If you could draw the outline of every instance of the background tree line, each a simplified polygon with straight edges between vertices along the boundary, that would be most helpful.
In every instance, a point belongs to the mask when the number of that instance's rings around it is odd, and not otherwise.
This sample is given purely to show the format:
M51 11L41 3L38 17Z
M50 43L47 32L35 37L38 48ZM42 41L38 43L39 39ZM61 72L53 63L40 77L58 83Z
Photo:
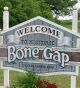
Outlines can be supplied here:
M63 14L68 14L70 9L68 9L73 7L73 6L76 2L75 0L71 1L73 0L0 0L0 28L2 28L3 20L2 21L3 17L2 19L3 13L3 8L4 6L8 6L9 7L10 17L10 27L14 25L18 25L17 24L32 18L37 16L41 16L53 21L54 20L53 18L52 9L56 15L57 16Z

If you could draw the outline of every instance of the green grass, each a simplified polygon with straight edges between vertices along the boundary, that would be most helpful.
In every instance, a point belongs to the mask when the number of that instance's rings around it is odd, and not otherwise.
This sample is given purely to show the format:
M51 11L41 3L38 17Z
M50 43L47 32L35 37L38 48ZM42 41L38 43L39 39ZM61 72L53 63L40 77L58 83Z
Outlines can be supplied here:
M80 74L77 76L77 88L80 88ZM80 72L79 72L80 73Z
M69 21L64 20L66 21L62 20L64 21L57 21L58 24L63 26L71 30L72 30L72 23L69 19ZM80 34L80 21L78 24L78 31Z
M54 76L42 77L47 80L57 84L58 86L58 88L70 88L70 76L66 75L55 75L57 76Z
M0 70L0 85L3 85L3 70Z
M58 88L70 88L70 76L66 75L58 75L54 76L45 76L44 78L44 76L40 78L42 79L55 83L58 85ZM18 79L26 74L14 71L10 71L10 84L12 85L16 84L17 86L17 79ZM3 72L4 71L0 70L0 85L3 85ZM78 77L77 75L77 88L80 88L80 73Z

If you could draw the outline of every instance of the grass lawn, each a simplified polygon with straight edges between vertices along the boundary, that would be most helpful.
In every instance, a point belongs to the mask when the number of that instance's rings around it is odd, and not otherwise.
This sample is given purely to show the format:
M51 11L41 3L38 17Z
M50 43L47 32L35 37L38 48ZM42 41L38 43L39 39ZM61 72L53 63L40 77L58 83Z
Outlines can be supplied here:
M56 75L58 76L53 76L41 77L41 78L46 80L57 84L58 86L58 88L70 88L70 76L66 75ZM17 79L20 77L25 75L26 74L14 71L10 71L10 84L12 85L16 84L17 86ZM2 76L3 71L1 69L0 72L0 85L3 85L3 74ZM80 88L80 73L78 77L77 75L77 88Z
M3 83L3 70L0 69L0 85L4 84Z

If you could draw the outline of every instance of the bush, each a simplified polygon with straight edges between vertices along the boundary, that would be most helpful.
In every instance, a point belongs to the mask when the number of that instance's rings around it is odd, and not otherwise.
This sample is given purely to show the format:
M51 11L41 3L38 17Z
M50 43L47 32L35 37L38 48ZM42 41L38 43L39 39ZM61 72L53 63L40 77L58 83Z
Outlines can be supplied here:
M17 81L17 85L15 85L17 86L13 85L9 88L57 88L57 85L54 83L49 82L39 79L41 78L34 73L28 72L30 73L27 73L19 78Z
M32 88L40 79L40 77L38 75L37 77L35 73L28 72L30 73L28 73L22 77L21 76L18 80L18 83L17 84L19 88Z
M36 84L36 87L34 86L33 88L57 88L57 86L54 82L54 84L43 80L39 80Z

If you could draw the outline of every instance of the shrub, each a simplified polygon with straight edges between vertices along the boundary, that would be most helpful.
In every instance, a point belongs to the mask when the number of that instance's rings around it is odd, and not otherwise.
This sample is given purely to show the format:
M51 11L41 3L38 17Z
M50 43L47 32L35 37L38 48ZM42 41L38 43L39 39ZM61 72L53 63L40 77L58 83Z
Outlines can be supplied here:
M37 77L35 73L28 72L30 73L28 73L24 76L18 79L18 87L21 88L32 88L36 83L36 81L37 83L40 79L38 75Z
M39 79L41 78L34 73L29 72L29 73L26 74L18 79L17 86L18 87L13 86L10 88L57 88L57 85L54 83L49 82Z
M39 80L36 84L36 87L31 87L34 88L57 88L57 86L54 82L54 84L43 80Z

